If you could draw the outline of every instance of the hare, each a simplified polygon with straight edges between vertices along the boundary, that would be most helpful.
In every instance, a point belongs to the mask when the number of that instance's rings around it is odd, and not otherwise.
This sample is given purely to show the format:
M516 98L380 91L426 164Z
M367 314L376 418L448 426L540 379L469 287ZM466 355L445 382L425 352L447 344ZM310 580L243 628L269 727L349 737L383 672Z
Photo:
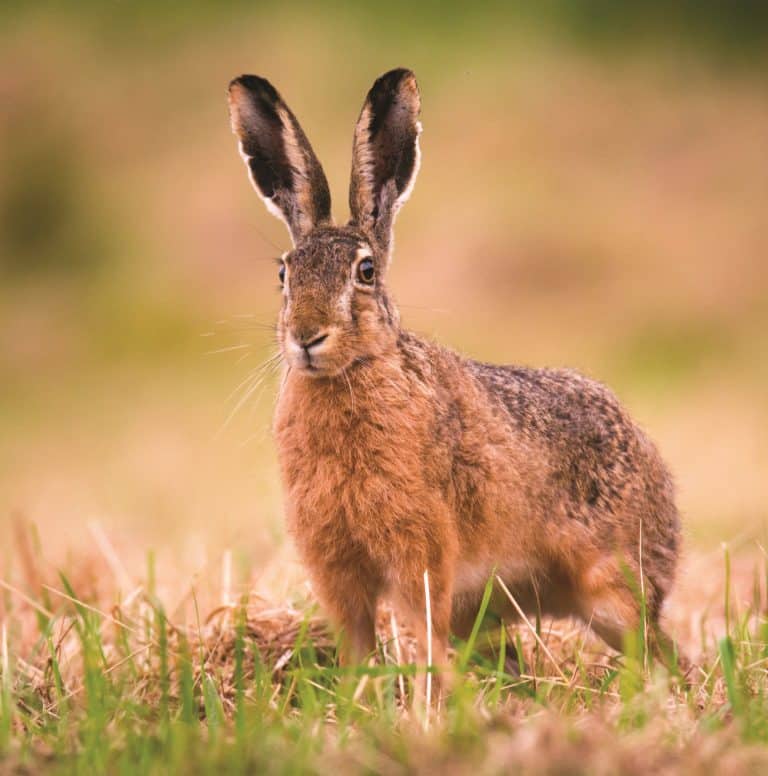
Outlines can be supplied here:
M621 650L624 632L640 625L637 589L642 585L655 646L669 642L657 628L662 604L672 584L679 552L680 528L670 475L654 445L606 387L573 371L490 365L477 362L401 328L399 314L386 286L396 215L413 188L419 166L420 96L413 72L397 68L381 76L371 87L354 130L349 223L338 227L332 220L329 188L322 168L293 113L268 81L250 74L234 79L229 86L230 119L253 184L271 212L285 221L294 245L278 263L283 302L276 329L285 366L274 421L287 510L287 523L320 600L343 631L342 660L359 661L374 651L376 601L385 595L414 629L422 660L426 653L425 570L428 574L435 665L446 664L450 632L466 638L476 617L488 579L496 573L523 612L580 617L613 648ZM504 619L518 616L505 591L496 590L491 605Z

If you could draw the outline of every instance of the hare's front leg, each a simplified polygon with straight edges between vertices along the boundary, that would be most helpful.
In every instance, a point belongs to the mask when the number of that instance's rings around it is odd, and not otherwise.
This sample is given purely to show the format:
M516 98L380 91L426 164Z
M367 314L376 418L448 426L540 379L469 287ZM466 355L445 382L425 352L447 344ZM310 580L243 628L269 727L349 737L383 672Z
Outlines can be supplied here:
M381 584L377 577L369 572L358 563L349 561L337 564L326 564L314 577L316 592L320 600L341 630L340 659L343 665L348 665L363 662L372 654L376 646L375 629L376 606L381 588Z
M416 640L416 657L420 672L416 682L416 700L423 701L426 687L426 674L420 671L427 666L431 656L431 665L440 672L434 677L432 701L437 702L450 685L448 650L451 616L453 579L451 569L446 562L427 568L427 578L425 582L424 572L412 567L411 573L406 577L399 579L395 589L394 602L396 608L406 621ZM427 617L428 609L431 616L431 622Z

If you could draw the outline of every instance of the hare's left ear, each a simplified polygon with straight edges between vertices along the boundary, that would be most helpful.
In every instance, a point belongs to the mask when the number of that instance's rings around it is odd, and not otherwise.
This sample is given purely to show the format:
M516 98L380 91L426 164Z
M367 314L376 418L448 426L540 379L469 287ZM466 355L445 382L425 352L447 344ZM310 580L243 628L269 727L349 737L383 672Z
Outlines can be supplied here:
M255 188L264 200L270 212L285 221L295 245L316 226L331 223L331 201L327 181L321 165L294 115L268 80L253 75L244 75L229 83L229 102L232 127L240 142L240 150Z
M418 140L421 128L418 118L420 107L420 98L415 76L409 69L395 69L378 78L368 94L355 129L350 194L351 223L359 227L371 237L387 257L391 249L393 224L399 208L411 193L419 167L420 155Z

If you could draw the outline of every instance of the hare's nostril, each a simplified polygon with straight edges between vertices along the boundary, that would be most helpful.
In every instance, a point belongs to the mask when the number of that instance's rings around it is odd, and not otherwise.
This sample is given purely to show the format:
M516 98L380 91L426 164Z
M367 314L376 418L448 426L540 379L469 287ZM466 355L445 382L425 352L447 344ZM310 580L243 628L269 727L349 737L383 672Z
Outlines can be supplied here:
M327 339L328 335L329 334L325 333L316 336L309 340L302 343L302 346L307 352L314 347L318 346Z

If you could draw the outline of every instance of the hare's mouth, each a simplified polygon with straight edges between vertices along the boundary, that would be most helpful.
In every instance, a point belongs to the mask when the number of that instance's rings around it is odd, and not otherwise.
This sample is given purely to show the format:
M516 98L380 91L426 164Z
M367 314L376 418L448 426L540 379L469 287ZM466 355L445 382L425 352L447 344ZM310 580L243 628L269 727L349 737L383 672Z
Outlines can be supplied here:
M332 330L316 332L312 337L301 339L290 333L286 335L283 346L284 355L289 365L299 373L314 377L332 376L342 370L334 348L335 334Z
M301 375L310 378L332 378L337 376L344 371L344 367L340 367L335 364L322 364L289 362L292 370Z

